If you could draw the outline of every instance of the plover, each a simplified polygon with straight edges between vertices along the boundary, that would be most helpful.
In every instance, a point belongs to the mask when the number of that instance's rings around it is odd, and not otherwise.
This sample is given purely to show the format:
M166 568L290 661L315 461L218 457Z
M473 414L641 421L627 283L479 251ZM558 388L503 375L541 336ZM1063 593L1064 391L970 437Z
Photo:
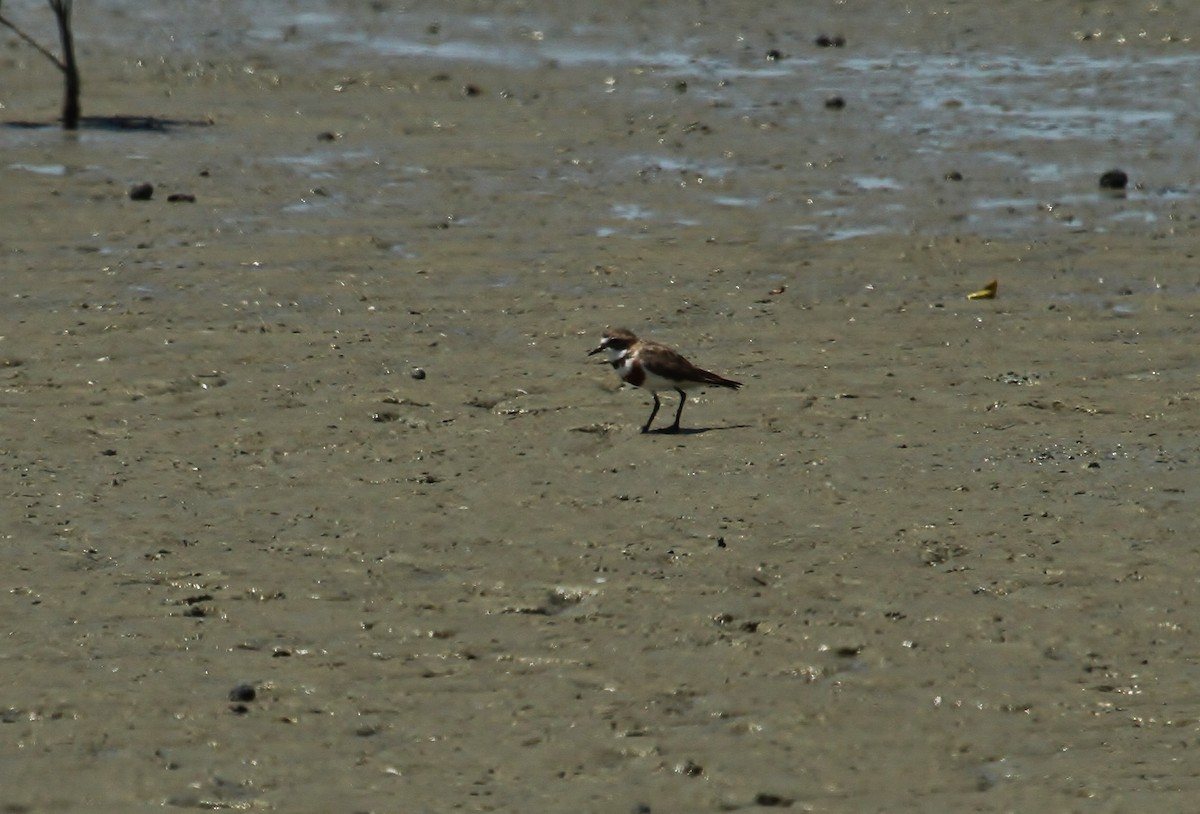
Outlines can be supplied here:
M641 432L647 433L661 405L658 392L673 389L680 394L680 402L673 424L665 430L678 433L687 390L707 385L738 389L743 384L695 366L675 350L659 343L640 339L628 329L618 328L605 331L601 343L587 355L606 352L610 363L622 380L634 386L649 390L653 397L653 409Z

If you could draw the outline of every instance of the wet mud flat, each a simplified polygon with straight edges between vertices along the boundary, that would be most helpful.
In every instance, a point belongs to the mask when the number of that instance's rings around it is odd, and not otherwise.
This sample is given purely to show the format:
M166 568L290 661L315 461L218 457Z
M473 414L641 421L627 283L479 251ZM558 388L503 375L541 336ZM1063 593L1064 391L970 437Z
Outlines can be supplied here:
M0 301L5 499L0 801L19 811L180 809L708 811L782 807L814 811L1186 810L1195 794L1194 626L1197 373L1191 340L1199 301L1194 178L1181 159L1192 114L1138 84L1187 64L1184 11L1044 24L1005 47L968 5L935 26L902 25L889 45L852 17L720 19L703 28L678 15L568 21L538 6L454 18L419 5L397 18L296 4L286 25L231 8L224 26L156 61L100 38L91 48L91 110L213 123L153 133L6 128L5 297ZM638 433L651 401L587 355L604 327L621 325L665 342L746 387L700 393L685 409L683 434ZM1085 81L1070 65L1107 65L1113 95L1050 118L1056 77ZM52 116L54 80L32 64L14 67L13 100L46 99L19 119ZM953 88L907 99L899 86L941 64ZM1099 189L1099 174L1118 165L1131 175L1123 195ZM845 35L842 48L817 46L819 33ZM1016 4L1003 14L1042 14L1041 4ZM994 278L995 299L965 298ZM1094 34L1146 30L1146 42ZM148 201L128 197L138 182L154 184Z

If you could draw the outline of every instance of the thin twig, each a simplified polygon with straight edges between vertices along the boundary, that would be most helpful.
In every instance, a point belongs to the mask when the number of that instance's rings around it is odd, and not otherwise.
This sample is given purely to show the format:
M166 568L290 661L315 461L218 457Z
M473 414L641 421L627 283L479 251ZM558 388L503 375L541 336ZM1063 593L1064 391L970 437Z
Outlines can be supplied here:
M66 66L60 58L41 45L30 36L10 21L2 14L0 14L0 24L12 30L17 36L53 62L61 71L66 71Z

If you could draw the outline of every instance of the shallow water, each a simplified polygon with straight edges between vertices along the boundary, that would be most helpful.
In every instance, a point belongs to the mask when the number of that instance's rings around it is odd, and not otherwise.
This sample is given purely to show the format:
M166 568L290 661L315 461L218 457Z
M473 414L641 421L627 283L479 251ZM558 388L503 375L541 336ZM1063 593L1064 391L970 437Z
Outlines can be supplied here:
M630 198L614 202L617 219L665 226L718 224L728 206L753 209L766 229L835 239L889 233L1052 235L1063 230L1165 231L1195 209L1194 161L1200 122L1190 101L1200 62L1183 39L1146 29L1111 31L1080 25L1069 46L1057 39L1054 52L960 34L958 44L939 42L939 18L891 8L857 18L851 10L798 15L794 9L765 5L754 17L666 5L628 16L596 10L569 25L536 4L502 5L489 15L468 4L363 5L314 1L271 4L225 3L219 18L173 3L124 5L115 16L130 25L101 24L96 34L130 50L166 38L178 55L202 58L211 49L258 53L249 71L272 72L280 58L300 56L325 70L352 76L365 71L442 61L448 72L475 76L484 95L509 91L488 85L489 70L578 72L580 98L603 94L624 99L637 115L670 114L683 100L713 127L739 130L737 153L721 161L635 151L596 154L597 183L619 183L627 170L699 184L721 179L727 188L692 191L684 211L667 211ZM293 155L279 154L318 180L338 170L333 153ZM1098 190L1098 176L1114 166L1129 172L1130 190L1115 196ZM815 34L849 32L846 48L817 48ZM607 237L621 232L609 222L596 222L595 233ZM825 99L837 95L847 102L843 110L825 110ZM381 145L359 159L384 161L387 148ZM813 29L823 21L843 30ZM337 200L326 200L319 209L337 208ZM925 37L937 45L915 47Z

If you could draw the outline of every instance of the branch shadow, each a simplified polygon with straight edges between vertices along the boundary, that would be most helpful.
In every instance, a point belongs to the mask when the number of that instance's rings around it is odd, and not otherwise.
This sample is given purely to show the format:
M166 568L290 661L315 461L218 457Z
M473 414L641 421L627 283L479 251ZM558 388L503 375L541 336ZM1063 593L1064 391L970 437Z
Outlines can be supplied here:
M214 122L210 119L182 119L154 116L120 115L108 116L83 116L80 120L80 129L97 130L109 132L152 132L167 133L178 129L213 126ZM24 120L4 122L3 126L16 129L34 129L61 128L61 119L50 121L36 121Z

